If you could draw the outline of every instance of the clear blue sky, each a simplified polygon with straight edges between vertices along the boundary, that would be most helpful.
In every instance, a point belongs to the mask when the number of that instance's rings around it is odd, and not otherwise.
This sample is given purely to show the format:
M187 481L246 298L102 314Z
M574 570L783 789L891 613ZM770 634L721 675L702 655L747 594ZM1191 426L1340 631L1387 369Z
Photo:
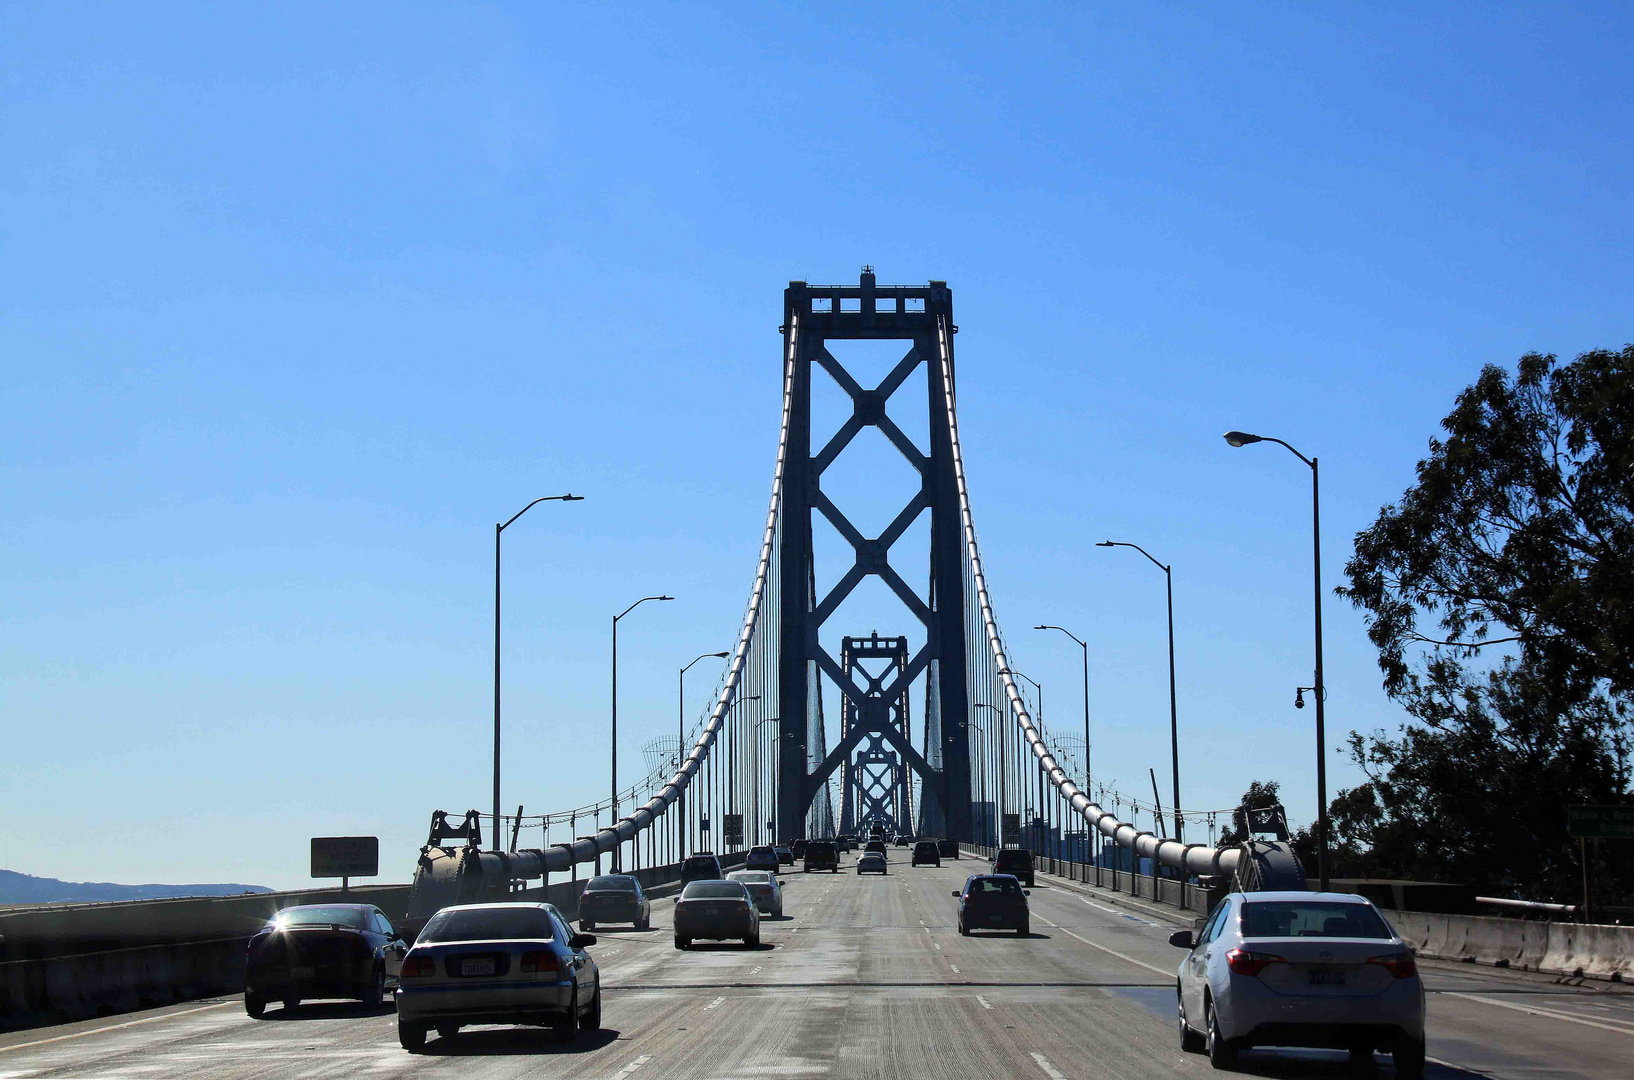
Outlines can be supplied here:
M1323 460L1325 583L1338 584L1351 537L1404 488L1454 394L1486 363L1626 343L1630 332L1630 18L1626 7L1165 5L1131 13L1020 6L566 5L103 5L48 3L0 8L0 408L0 711L0 846L11 869L76 879L304 884L309 835L378 833L385 880L407 880L431 810L489 806L491 527L535 495L575 490L586 502L540 506L506 535L507 802L537 811L590 801L605 790L608 618L650 591L679 598L632 615L621 637L622 731L633 780L641 742L673 729L678 664L732 642L752 575L776 444L781 290L788 280L846 281L867 261L889 282L950 281L958 313L961 426L986 564L1016 665L1046 683L1046 720L1069 727L1081 713L1076 648L1031 624L1059 621L1092 642L1097 774L1143 795L1168 766L1162 576L1134 552L1094 549L1101 538L1137 541L1174 566L1185 797L1193 808L1230 806L1250 778L1281 779L1295 819L1313 813L1311 712L1292 709L1293 687L1310 680L1308 472L1277 446L1229 450L1218 435L1233 426L1279 435ZM1359 616L1328 599L1329 735L1396 724ZM893 512L904 470L881 452L837 471L863 524ZM901 629L863 596L843 633ZM716 672L698 665L687 713L702 708ZM1357 779L1336 754L1332 789Z

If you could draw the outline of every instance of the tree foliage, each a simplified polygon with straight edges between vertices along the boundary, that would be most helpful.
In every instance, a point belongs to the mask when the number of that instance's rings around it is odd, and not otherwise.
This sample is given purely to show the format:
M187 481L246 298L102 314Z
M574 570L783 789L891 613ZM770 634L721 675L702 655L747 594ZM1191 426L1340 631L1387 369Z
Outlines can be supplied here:
M1515 375L1491 365L1461 394L1417 470L1417 483L1358 535L1340 594L1365 611L1388 693L1412 718L1396 736L1350 734L1350 750L1369 780L1335 799L1330 812L1340 863L1349 872L1471 881L1483 887L1527 896L1568 896L1580 873L1576 847L1564 834L1566 804L1622 801L1628 796L1630 715L1634 692L1634 348L1584 353L1567 365L1535 352L1521 358Z

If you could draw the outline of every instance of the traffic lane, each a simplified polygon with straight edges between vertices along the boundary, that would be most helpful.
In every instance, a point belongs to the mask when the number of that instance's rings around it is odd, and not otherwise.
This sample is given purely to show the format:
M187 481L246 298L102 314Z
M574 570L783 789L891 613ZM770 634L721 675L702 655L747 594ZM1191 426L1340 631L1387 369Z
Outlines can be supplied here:
M1555 977L1490 969L1457 970L1432 962L1421 971L1427 988L1427 1046L1442 1071L1462 1069L1495 1077L1573 1076L1627 1079L1634 1040L1634 995L1617 988L1567 985ZM1136 911L1124 911L1055 882L1053 886L1033 890L1034 910L1057 914L1063 924L1072 923L1072 900L1105 916L1116 912L1116 921L1107 923L1106 937L1083 933L1103 947L1116 947L1130 959L1160 967L1167 956L1171 983L1182 951L1166 943L1172 927ZM1283 1075L1317 1075L1343 1061L1343 1056L1327 1052L1281 1050L1251 1051L1243 1059L1246 1069ZM1174 1027L1173 991L1167 996L1131 994L1147 1003L1154 1016Z

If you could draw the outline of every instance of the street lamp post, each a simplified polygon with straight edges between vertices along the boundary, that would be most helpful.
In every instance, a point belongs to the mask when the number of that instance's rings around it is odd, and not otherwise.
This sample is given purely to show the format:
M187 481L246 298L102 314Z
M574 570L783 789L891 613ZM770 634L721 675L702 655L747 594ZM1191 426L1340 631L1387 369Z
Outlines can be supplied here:
M1325 691L1323 665L1322 617L1320 561L1319 470L1317 457L1308 458L1288 443L1278 438L1251 434L1239 431L1229 431L1223 436L1230 446L1239 448L1245 445L1267 441L1282 445L1310 468L1312 483L1314 622L1314 641L1315 663L1314 682L1317 765L1318 810L1316 834L1319 887L1323 892L1329 888L1328 855L1328 827L1325 768Z
M781 721L779 717L759 719L755 726L756 745L757 749L756 772L756 780L754 793L756 829L760 829L760 764L759 759L760 731L765 725ZM774 790L770 803L772 816L767 823L767 827L771 834L771 840L773 844L777 844L776 825L776 812L777 804ZM775 772L773 780L775 786Z
M1001 669L1001 674L1010 674L1020 677L1035 686L1038 694L1038 714L1036 728L1041 741L1043 737L1042 718L1043 707L1042 702L1042 685L1036 680L1012 669ZM1044 812L1045 798L1045 782L1043 770L1039 766L1038 771L1039 779L1038 804L1035 814L1034 825L1041 854L1044 846L1041 830L1037 828L1038 816Z
M1101 547L1127 547L1138 551L1165 573L1168 628L1169 688L1171 719L1171 751L1172 781L1175 839L1183 841L1184 824L1182 815L1178 761L1177 709L1172 591L1172 564L1163 564L1138 544L1108 540L1095 545Z
M1084 727L1085 753L1085 776L1084 795L1093 802L1092 789L1092 760L1090 746L1089 669L1088 660L1087 643L1061 626L1050 624L1034 626L1039 630L1055 629L1063 633L1080 645L1083 655Z
M678 711L678 734L676 768L680 769L685 760L684 733L684 676L691 666L706 658L725 658L730 654L725 651L701 654L679 670ZM678 796L676 804L677 816L677 839L678 861L685 858L685 822L684 805L685 797L684 788Z
M582 501L583 496L565 495L536 498L503 523L495 523L494 637L494 735L493 770L493 850L499 850L500 840L501 721L501 590L501 535L503 530L541 501Z
M669 595L646 596L632 604L622 612L612 618L611 724L610 733L610 752L611 804L610 827L616 828L619 806L617 783L617 715L618 625L620 620L640 605L650 600L669 601L675 599ZM614 848L611 870L616 873L620 867L621 845Z

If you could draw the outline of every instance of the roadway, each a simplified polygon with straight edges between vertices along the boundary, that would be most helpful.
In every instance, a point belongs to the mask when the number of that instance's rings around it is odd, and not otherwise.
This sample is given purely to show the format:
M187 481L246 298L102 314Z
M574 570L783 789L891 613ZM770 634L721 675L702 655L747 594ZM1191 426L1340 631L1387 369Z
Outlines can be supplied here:
M1181 954L1166 943L1174 918L1103 893L1043 878L1032 893L1032 938L1001 934L958 936L951 891L983 864L968 858L933 870L893 862L891 876L858 878L850 858L840 875L787 875L784 919L764 921L760 949L703 943L684 953L672 948L671 901L655 901L652 931L601 929L593 949L605 984L604 1030L563 1046L534 1029L473 1028L446 1042L433 1035L424 1054L411 1056L398 1046L391 1007L370 1013L354 1003L317 1002L250 1021L237 998L195 1002L164 1009L0 1036L0 1077L304 1078L349 1075L438 1078L579 1077L619 1080L789 1077L978 1078L1204 1077L1214 1075L1204 1057L1180 1052L1174 1024L1173 969ZM1609 985L1574 987L1547 976L1428 964L1430 1077L1589 1077L1628 1080L1634 1058L1634 995ZM1244 1073L1278 1078L1355 1076L1340 1053L1254 1051L1243 1056ZM1376 1076L1393 1076L1387 1057L1379 1056Z

